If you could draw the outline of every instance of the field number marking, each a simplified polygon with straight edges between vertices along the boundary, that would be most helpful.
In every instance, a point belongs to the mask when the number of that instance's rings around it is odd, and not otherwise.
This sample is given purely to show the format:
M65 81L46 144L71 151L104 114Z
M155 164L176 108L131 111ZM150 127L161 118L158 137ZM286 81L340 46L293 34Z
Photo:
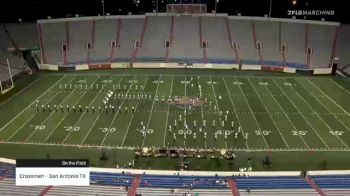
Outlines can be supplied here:
M331 133L333 135L341 136L344 132L345 131L329 131L329 133Z
M306 135L308 131L304 131L301 130L297 131L292 131L293 135L296 136L300 136L298 135L305 136Z
M72 131L76 132L80 130L80 127L78 126L72 127L74 126L64 126L64 129L69 132L74 132Z
M116 128L112 127L113 128L99 128L99 131L100 129L102 133L108 133L106 132L112 133L116 132Z
M270 134L271 132L272 131L262 130L255 130L255 134L258 135L262 135L266 136Z

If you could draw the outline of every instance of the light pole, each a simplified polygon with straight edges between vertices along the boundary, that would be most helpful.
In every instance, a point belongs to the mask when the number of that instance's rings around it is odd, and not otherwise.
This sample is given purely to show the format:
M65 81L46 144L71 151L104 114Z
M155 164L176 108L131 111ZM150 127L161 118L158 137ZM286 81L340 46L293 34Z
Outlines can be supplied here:
M156 0L156 15L158 12L158 0Z
M220 0L215 0L215 9L214 7L215 11L215 16L217 12L217 4L219 1Z
M103 11L102 15L105 16L105 9L104 4L104 0L101 0L102 8L102 13Z
M270 0L269 14L269 20L271 16L272 6L272 0Z

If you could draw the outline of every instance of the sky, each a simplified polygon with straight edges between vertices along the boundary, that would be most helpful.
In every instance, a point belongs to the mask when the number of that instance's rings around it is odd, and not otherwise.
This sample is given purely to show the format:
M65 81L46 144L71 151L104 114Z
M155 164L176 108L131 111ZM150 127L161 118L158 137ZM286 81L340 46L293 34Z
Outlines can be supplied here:
M112 15L133 13L131 14L140 14L152 12L156 9L156 0L14 0L8 1L2 0L2 10L0 13L0 18L1 22L18 22L19 17L24 22L32 22L38 19L43 19L48 17L55 18L73 17L77 14L80 16L95 16L103 14L103 6L105 12ZM346 13L346 0L257 0L158 0L158 12L165 12L165 6L169 3L202 3L207 5L208 12L212 12L215 8L215 1L217 1L216 6L218 13L227 13L230 15L236 15L239 13L243 16L263 16L269 14L271 4L271 17L284 18L292 18L293 14L297 18L315 20L321 20L322 17L327 21L336 21L344 23L350 23L350 18ZM312 10L316 13L320 13L320 11L327 11L322 14L312 14ZM301 12L308 11L308 14L296 14Z

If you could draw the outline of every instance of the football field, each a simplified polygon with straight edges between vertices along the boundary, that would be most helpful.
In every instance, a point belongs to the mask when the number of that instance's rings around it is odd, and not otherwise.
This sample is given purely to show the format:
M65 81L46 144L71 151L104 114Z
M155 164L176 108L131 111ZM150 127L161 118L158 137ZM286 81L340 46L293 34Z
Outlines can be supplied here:
M223 148L238 151L350 151L350 90L328 77L305 77L227 76L196 74L179 75L163 74L63 74L44 74L16 95L0 105L0 143L9 144L47 146L68 146L80 148L133 149L148 147L163 148L221 149Z

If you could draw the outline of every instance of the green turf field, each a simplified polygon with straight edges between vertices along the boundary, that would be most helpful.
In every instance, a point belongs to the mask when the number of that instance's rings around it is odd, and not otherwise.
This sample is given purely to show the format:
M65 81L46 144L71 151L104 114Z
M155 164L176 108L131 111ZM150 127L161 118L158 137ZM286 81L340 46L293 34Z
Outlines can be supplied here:
M348 86L342 85L329 77L300 77L257 75L211 75L192 72L184 75L164 73L150 74L111 74L107 72L97 73L90 72L86 74L42 74L16 95L0 104L0 140L2 145L37 147L41 149L50 148L55 146L84 149L105 147L110 150L129 150L145 147L178 147L208 149L231 149L237 152L284 152L288 153L321 152L350 152L350 92ZM168 100L176 97L179 102L170 104ZM107 111L103 102L108 96ZM131 111L135 107L135 114Z

